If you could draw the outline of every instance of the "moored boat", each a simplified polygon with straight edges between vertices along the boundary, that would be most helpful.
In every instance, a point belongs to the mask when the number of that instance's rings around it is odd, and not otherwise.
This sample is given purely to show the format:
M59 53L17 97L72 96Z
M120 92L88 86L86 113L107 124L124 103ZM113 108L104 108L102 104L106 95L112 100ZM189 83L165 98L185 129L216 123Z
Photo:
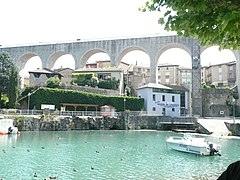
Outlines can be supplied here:
M18 128L13 125L13 121L15 120L11 119L2 118L1 120L0 118L0 135L13 134L17 134L19 133Z
M208 141L207 141L203 138L187 136L189 137L176 137L172 136L165 140L170 148L178 151L196 154L201 155L211 155L209 156L216 155L221 155L221 145Z

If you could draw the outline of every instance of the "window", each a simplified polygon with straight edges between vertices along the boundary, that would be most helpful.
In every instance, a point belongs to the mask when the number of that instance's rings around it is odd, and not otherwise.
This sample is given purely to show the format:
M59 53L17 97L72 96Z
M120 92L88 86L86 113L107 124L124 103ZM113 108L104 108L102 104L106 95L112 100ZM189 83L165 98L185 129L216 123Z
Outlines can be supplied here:
M175 96L172 96L172 102L175 102Z
M222 75L223 74L219 74L218 76L218 80L221 81L223 80Z
M33 73L33 74L35 78L39 78L41 74L39 73Z
M162 101L165 101L165 95L162 95Z
M154 107L153 106L152 111L156 111L156 108Z
M156 96L157 95L153 94L153 101L156 101Z
M222 69L221 65L219 66L218 67L218 72L221 73L222 73Z
M166 111L166 109L164 108L162 108L162 115L165 115Z
M175 108L172 108L172 112L175 112Z

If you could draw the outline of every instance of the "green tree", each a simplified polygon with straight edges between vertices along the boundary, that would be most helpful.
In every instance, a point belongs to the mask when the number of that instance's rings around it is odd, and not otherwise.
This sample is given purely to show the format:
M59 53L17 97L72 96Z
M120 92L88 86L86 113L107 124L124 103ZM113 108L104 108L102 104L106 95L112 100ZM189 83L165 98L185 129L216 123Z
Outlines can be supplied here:
M60 87L61 81L58 77L52 77L48 79L47 82L47 87L52 88L56 88Z
M13 108L16 106L17 100L19 93L19 88L20 80L18 68L15 65L9 55L5 53L1 53L0 56L0 96L1 98L4 94L5 95L9 98L8 106ZM1 102L0 104L2 104Z
M96 87L98 85L99 81L97 77L95 76L93 76L90 81L91 87Z
M76 85L84 86L86 85L91 86L92 81L95 81L91 79L95 76L94 73L73 73L72 76L73 80L72 81L73 84L78 84Z
M159 20L160 24L164 25L165 30L172 31L176 31L178 35L182 36L195 38L199 40L202 45L218 45L222 48L225 48L239 50L240 48L240 4L239 0L148 0L145 4L141 9L143 11L149 10L150 11L158 11L163 13L163 15Z

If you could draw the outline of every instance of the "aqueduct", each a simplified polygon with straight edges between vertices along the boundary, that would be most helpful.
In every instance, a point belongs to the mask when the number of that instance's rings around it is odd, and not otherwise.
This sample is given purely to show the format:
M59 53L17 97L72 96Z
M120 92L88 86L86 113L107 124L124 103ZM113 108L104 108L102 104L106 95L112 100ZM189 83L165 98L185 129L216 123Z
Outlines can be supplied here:
M158 60L162 53L171 48L180 48L186 51L191 56L192 62L192 83L191 94L192 100L191 104L192 110L192 114L202 115L202 107L201 84L201 74L200 55L206 47L201 47L196 39L190 38L183 38L176 36L153 36L149 37L144 37L120 39L83 41L79 40L74 42L45 44L41 44L25 46L9 47L1 47L0 52L7 52L20 69L21 71L29 59L35 56L39 56L42 61L43 68L53 68L54 64L59 57L66 54L72 55L75 61L75 67L76 69L84 67L88 59L93 55L100 52L103 52L109 55L112 65L117 67L120 63L124 55L133 50L139 50L144 52L150 56L150 82L155 83L157 82L157 68ZM236 58L237 85L240 87L240 51L233 51Z

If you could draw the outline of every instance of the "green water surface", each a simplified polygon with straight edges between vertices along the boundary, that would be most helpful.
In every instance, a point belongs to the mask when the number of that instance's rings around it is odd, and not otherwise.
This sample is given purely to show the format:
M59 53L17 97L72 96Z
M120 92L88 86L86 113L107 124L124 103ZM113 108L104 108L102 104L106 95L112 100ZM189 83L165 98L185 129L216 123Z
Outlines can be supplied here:
M222 145L222 156L201 156L185 153L175 151L168 148L165 142L166 138L175 134L170 132L152 131L65 131L63 132L22 132L20 136L0 136L0 179L7 180L16 180L20 179L24 180L45 179L55 178L63 180L93 180L97 179L106 180L126 180L130 179L135 180L173 180L171 179L187 180L204 179L215 180L226 168L230 163L240 159L240 139L216 138L209 136L204 138L213 141ZM37 177L33 177L35 173Z

